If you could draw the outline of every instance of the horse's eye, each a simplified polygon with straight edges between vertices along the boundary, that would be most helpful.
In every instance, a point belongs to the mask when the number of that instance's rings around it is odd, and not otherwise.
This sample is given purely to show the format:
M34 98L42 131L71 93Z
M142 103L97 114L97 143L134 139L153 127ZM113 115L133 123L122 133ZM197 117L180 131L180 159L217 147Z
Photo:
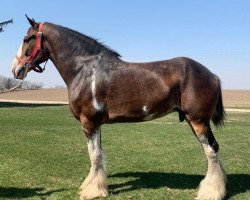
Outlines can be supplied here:
M30 39L28 37L24 37L23 42L23 44L28 44Z
M23 44L28 44L30 42L26 39L24 39L23 42Z

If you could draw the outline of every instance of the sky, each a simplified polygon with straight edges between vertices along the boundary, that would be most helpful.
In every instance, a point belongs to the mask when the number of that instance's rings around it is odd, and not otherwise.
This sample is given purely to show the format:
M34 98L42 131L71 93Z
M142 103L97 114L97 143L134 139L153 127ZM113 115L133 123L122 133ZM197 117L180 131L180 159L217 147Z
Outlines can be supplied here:
M8 77L12 77L11 68L12 61L29 27L26 19L25 14L39 22L50 22L70 28L95 38L104 43L122 55L122 59L126 61L141 62L170 59L174 57L184 56L192 58L201 63L221 78L223 89L250 89L250 0L212 0L208 1L192 0L123 0L93 0L57 1L45 0L41 1L27 0L18 1L10 0L1 0L0 11L0 22L13 19L14 24L10 24L6 27L4 32L0 34L0 74ZM52 62L48 62L45 72L41 74L30 72L25 80L41 82L47 87L63 86L64 83Z

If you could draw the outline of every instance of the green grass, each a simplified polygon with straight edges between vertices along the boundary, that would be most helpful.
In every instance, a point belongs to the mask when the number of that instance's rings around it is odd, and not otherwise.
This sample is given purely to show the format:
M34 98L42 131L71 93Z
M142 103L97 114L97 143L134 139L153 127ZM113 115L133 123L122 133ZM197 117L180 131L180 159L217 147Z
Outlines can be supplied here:
M67 200L78 199L78 188L90 170L85 137L78 123L71 115L66 106L40 106L0 103L0 199L27 199L31 200L50 199L63 199ZM176 114L172 114L160 119L144 123L136 123L105 125L102 128L102 142L107 155L108 182L110 195L106 200L135 199L146 199L150 200L155 199L194 199L197 187L206 172L207 166L206 160L201 146L186 123L180 123ZM228 177L228 199L249 199L250 180L249 171L249 146L250 118L249 114L229 114L226 126L221 130L214 129L215 136L220 146L221 154Z

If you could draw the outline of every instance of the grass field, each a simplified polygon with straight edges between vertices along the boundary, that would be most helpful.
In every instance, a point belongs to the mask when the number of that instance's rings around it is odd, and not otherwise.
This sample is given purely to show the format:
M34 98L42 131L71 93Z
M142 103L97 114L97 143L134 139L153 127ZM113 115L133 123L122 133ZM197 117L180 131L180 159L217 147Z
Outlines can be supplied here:
M69 200L78 198L78 188L89 172L89 162L85 138L77 121L72 117L66 106L36 106L17 104L0 103L0 199L26 199L33 200L48 199ZM207 164L202 148L186 123L179 123L177 115L172 114L160 119L145 123L104 125L102 131L103 147L107 154L108 183L110 195L106 200L123 199L135 200L170 199L194 199L196 192L196 188L206 172ZM221 154L228 177L228 194L227 199L250 199L249 150L250 114L233 114L229 113L226 126L221 130L214 129L215 136L220 146Z

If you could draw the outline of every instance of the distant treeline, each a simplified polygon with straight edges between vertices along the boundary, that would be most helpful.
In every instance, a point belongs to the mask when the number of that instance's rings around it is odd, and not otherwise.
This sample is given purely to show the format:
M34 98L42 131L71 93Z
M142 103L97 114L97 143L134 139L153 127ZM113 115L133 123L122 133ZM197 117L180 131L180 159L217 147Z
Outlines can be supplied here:
M8 90L11 89L19 84L20 84L21 81L13 78L9 78L4 76L0 76L0 91ZM43 83L36 82L24 81L20 88L17 89L26 90L32 90L41 89L43 87Z

